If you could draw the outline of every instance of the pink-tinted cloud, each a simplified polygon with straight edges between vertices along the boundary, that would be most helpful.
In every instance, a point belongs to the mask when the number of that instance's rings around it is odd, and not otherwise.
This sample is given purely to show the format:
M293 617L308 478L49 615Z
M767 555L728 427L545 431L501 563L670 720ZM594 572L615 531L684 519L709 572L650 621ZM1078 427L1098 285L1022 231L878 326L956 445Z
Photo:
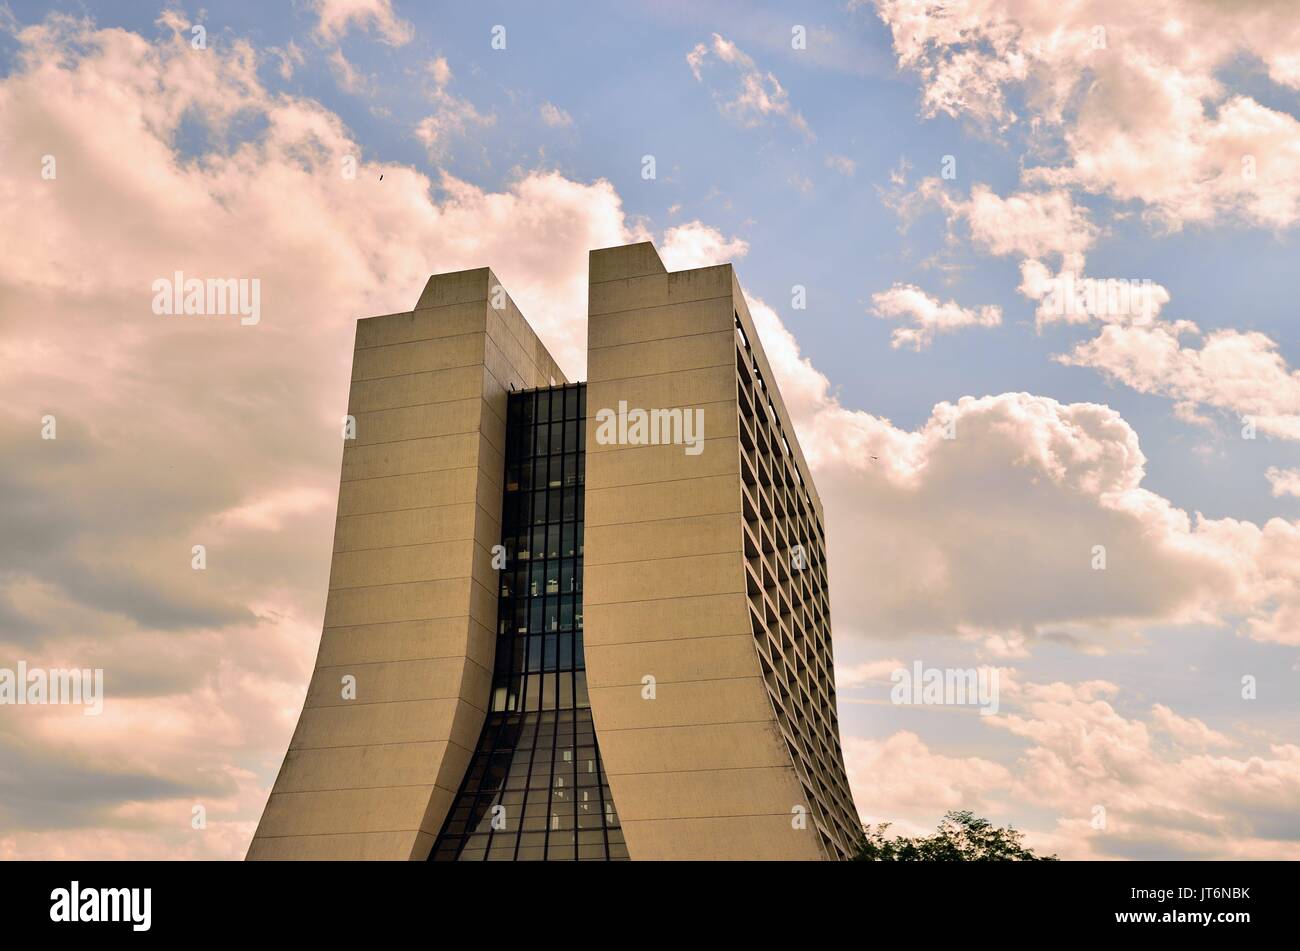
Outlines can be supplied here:
M1188 3L1181 0L1158 0L1137 4L1121 0L1085 0L1067 5L1048 0L873 0L878 17L890 28L898 64L921 79L922 114L967 117L1001 130L1025 125L1040 144L1060 145L1065 161L1028 168L1025 180L1054 187L1075 187L1142 204L1154 222L1169 230L1228 218L1272 228L1288 228L1300 220L1300 120L1247 95L1230 93L1218 77L1221 70L1242 58L1260 61L1272 83L1290 93L1300 87L1300 24L1287 4Z
M952 632L980 639L994 656L1014 656L1027 640L1046 635L1066 638L1094 650L1127 642L1146 625L1205 623L1227 626L1259 640L1298 644L1292 621L1300 610L1300 523L1275 518L1263 524L1186 512L1143 486L1146 462L1137 435L1115 410L1098 404L1066 404L1024 392L939 403L921 427L911 431L839 403L827 378L808 361L771 307L751 298L751 310L833 524L830 559L837 617L882 636ZM873 578L870 588L842 579ZM1100 545L1106 568L1094 568Z
M336 43L352 29L371 30L389 44L399 46L409 42L414 33L412 25L398 17L393 9L391 0L314 0L313 9L317 17L316 35L325 42Z
M756 127L774 119L786 123L806 141L812 141L815 137L801 113L791 105L788 93L773 73L759 68L753 59L734 43L714 32L710 41L697 44L686 56L687 63L697 81L705 82L706 72L716 65L721 67L722 82L713 88L713 96L721 113L741 127Z
M914 326L896 328L891 335L891 344L894 348L909 347L917 351L929 347L935 335L969 327L997 327L1003 322L1001 308L994 305L986 305L978 309L962 307L954 301L942 302L915 285L896 283L889 289L872 295L873 311L881 318L910 321Z
M1003 714L976 718L982 729L1004 731L1024 743L1010 767L981 756L937 752L913 731L901 730L882 740L844 739L846 762L859 809L866 822L892 821L891 834L927 834L945 811L969 808L1000 823L1029 808L1050 818L1015 823L1033 848L1069 859L1152 858L1296 859L1300 853L1294 834L1294 800L1300 793L1300 746L1251 740L1259 752L1242 751L1237 741L1157 703L1146 718L1125 716L1116 709L1120 688L1103 681L1040 684L1020 681L1012 669L1001 670Z
M106 695L103 715L83 718L77 709L27 707L2 719L0 748L22 782L0 801L0 856L9 857L242 856L301 705L321 620L355 318L410 308L430 273L491 265L570 374L582 376L588 250L644 238L608 182L576 182L554 172L522 172L501 192L374 161L335 115L311 99L268 92L257 79L264 55L243 40L195 51L179 16L162 18L172 35L157 41L55 15L19 33L16 67L0 83L0 140L9 144L0 174L0 217L15 236L0 263L6 319L0 339L0 439L6 464L0 471L5 544L0 551L0 653L7 663L103 668ZM153 311L153 283L179 272L191 278L260 282L261 316L253 326L228 316L161 316ZM212 148L186 156L175 145L182 121L204 124ZM194 805L206 808L206 829L192 828ZM46 416L55 418L57 439L41 439ZM195 545L205 548L206 568L193 568Z
M468 100L451 93L449 88L453 79L453 73L445 57L439 55L425 67L432 84L426 93L434 108L432 113L420 120L415 129L415 136L424 145L432 161L440 161L446 158L452 141L473 129L494 126L496 121L495 115L482 113Z

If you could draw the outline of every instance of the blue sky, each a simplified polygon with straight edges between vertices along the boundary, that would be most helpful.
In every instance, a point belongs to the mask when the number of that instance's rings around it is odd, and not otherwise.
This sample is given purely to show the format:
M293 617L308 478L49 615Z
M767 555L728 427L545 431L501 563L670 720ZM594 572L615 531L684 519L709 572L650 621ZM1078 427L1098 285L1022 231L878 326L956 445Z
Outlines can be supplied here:
M1098 230L1086 254L1088 276L1150 280L1170 291L1160 320L1194 322L1204 340L1217 330L1266 336L1283 363L1278 387L1297 385L1295 206L1269 217L1254 203L1262 194L1286 196L1294 166L1262 164L1278 185L1237 191L1210 147L1186 168L1179 167L1182 129L1154 106L1144 113L1136 59L1104 64L1033 47L1051 24L1051 4L1030 4L1023 24L1007 5L953 42L941 19L911 65L899 63L910 39L897 25L915 3L884 3L424 4L374 1L332 33L322 28L325 3L172 5L176 18L206 24L210 51L224 57L241 41L255 51L263 96L244 115L215 122L197 106L167 140L174 170L200 166L266 133L266 103L281 95L338 116L369 170L409 171L429 177L431 202L447 200L437 186L445 172L487 195L507 193L529 174L552 171L584 187L606 180L619 198L626 225L662 239L671 228L694 224L747 247L735 262L747 294L768 304L845 408L873 418L872 431L921 433L940 402L1016 393L1110 407L1135 432L1147 461L1141 486L1185 512L1255 524L1300 519L1300 494L1272 493L1266 471L1300 468L1300 443L1272 432L1242 440L1239 417L1258 411L1240 389L1215 397L1215 368L1197 364L1175 380L1200 392L1198 422L1180 417L1165 391L1143 392L1094 364L1065 366L1053 358L1100 337L1100 322L1035 326L1035 302L1017 289L1028 256L1059 266L1052 252L992 254L967 216L919 193L928 178L957 203L982 184L998 196L1059 190ZM1175 609L1118 622L1106 609L1069 625L1046 619L1037 634L1071 626L1074 643L1039 636L1015 655L998 657L984 637L888 630L836 597L837 657L843 669L893 659L947 667L1009 662L1027 684L1108 682L1118 689L1107 699L1119 716L1137 722L1157 703L1232 738L1239 760L1296 740L1297 637L1246 637L1242 619L1290 597L1293 569L1272 565L1274 593L1219 599L1209 616L1188 623ZM1203 109L1186 134L1252 135L1226 125L1232 96L1250 100L1291 134L1300 106L1281 44L1298 16L1274 9L1278 21L1243 27L1228 14L1163 0L1144 15L1187 24L1183 49L1204 51L1204 66L1153 39L1146 52L1163 78L1205 75L1220 87L1189 98ZM1036 738L1013 729L990 729L974 712L890 706L888 681L876 677L841 692L843 729L864 743L863 761L883 768L882 746L901 731L918 734L932 756L993 761L1011 771ZM158 8L138 3L32 3L9 0L10 27L0 38L0 77L22 79L21 30L58 11L137 34L161 49L175 33ZM920 350L890 346L898 322L878 317L872 298L899 283L966 308L999 307L1001 324L939 332ZM956 783L900 820L922 826L941 804L968 802L1036 831L1047 845L1069 850L1070 832L1058 825L1060 807L993 779L994 793ZM1190 188L1170 198L1163 183L1112 159L1122 134L1148 135L1139 152L1169 148L1169 180L1206 178L1213 208L1202 214ZM1060 17L1067 36L1106 22L1115 56L1137 51L1149 24L1122 6L1101 1ZM1212 850L1204 841L1134 835L1110 854ZM1054 184L1030 181L1026 168L1084 168L1081 158L1096 160L1102 177ZM737 80L749 70L774 100L771 109L736 108ZM1161 748L1150 754L1165 768L1191 776L1200 755ZM461 116L430 146L415 133L423 118L453 112ZM1071 91L1059 115L1042 103L1048 76L1068 77ZM871 587L856 565L832 564L832 587ZM1028 79L1008 78L997 69L1022 53L1035 63ZM1243 708L1238 681L1240 672L1259 676L1260 698ZM1049 534L1093 512L1063 510L1041 526ZM1269 848L1295 849L1300 830L1269 836ZM254 769L265 784L274 776L274 756L261 754ZM984 57L964 73L952 64L967 47ZM895 543L865 532L838 549ZM954 520L916 524L915 533L963 529ZM927 66L955 82L959 95L946 99ZM829 510L833 537L836 513L857 505L843 493ZM1018 119L1002 122L990 81ZM741 66L725 61L714 35L742 55ZM918 759L916 769L967 769L930 758ZM792 286L807 287L807 309L791 307ZM793 25L807 28L807 49L791 48ZM703 43L704 63L698 79L687 57ZM939 179L946 155L955 158L956 178ZM644 155L655 156L656 178L642 178ZM299 56L282 75L281 56L292 44ZM506 49L490 46L497 24L505 27ZM339 73L340 53L358 78L350 84ZM440 62L450 77L434 85L432 64ZM1091 642L1090 629L1126 636ZM928 108L927 90L937 89L942 106ZM910 197L916 214L900 214L899 201ZM568 121L547 123L548 104Z

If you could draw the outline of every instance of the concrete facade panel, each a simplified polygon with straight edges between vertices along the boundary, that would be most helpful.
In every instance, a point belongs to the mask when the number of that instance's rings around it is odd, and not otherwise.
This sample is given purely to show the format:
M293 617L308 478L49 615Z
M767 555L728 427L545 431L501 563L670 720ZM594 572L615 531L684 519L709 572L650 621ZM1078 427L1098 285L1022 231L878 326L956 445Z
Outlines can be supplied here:
M694 334L732 330L734 318L729 295L659 307L648 307L624 311L600 321L589 337L589 352L608 347L637 343L669 337L679 337Z
M355 382L351 388L348 413L355 415L414 405L424 402L452 401L473 398L481 392L481 372L477 366L469 365L450 369L407 374Z
M396 858L410 858L417 854L427 854L433 839L428 833L416 831L344 834L330 834L307 836L255 837L247 855L247 860L292 861L355 861L390 860Z
M652 728L772 720L771 708L759 677L718 680L701 680L683 683L661 683L657 685L654 699L645 699L641 683L625 686L591 688L592 707L596 714L596 726L599 737L625 730L644 730ZM603 678L603 674L588 671L590 677ZM618 786L612 783L616 802L618 802Z
M367 413L355 414L356 432L355 446L360 447L406 440L466 433L473 434L478 432L481 397L476 395L470 399L432 402ZM474 463L471 456L467 464Z
M476 521L476 502L471 499L460 503L340 517L336 523L334 551L339 552L360 549L409 546L423 542L434 543L460 540L474 536Z
M485 333L468 333L447 337L359 350L354 353L352 380L361 381L482 364L485 338Z
M769 721L757 721L685 726L644 730L627 730L604 756L606 771L611 775L630 773L661 773L710 769L725 770L788 766L788 756L778 743L779 733Z
M588 646L605 644L644 643L662 640L706 638L751 632L746 600L743 592L687 598L664 597L649 601L626 601L586 606L585 611L585 638Z
M474 704L486 695L490 682L490 671L476 664L465 664L463 656L318 667L310 684L304 708L335 706L352 706L431 699L460 698ZM345 682L344 677L354 678Z
M458 747L449 748L447 743L424 742L418 743L393 744L382 750L366 746L343 747L292 751L287 755L279 781L280 791L287 793L325 791L333 788L339 780L359 781L359 788L372 788L392 786L432 786L447 781L446 768L452 760L463 770L470 753Z
M624 829L630 853L654 860L696 861L703 856L719 861L738 860L761 861L797 860L816 860L821 858L811 827L801 830L793 829L790 815L774 814L759 816L722 816L688 819L624 820Z
M678 598L743 591L746 583L738 553L718 554L667 558L610 564L594 565L586 569L584 603L591 606L619 602L651 601L669 591Z
M475 636L471 629L476 623L465 617L456 616L442 619L370 624L347 627L328 627L323 630L317 667L326 668L357 664L456 657L465 656L467 644L472 646L482 640L482 636ZM491 665L492 656L490 651L485 655L468 654L469 658L484 668Z
M682 479L678 481L588 490L586 502L587 526L614 525L646 520L672 519L740 511L740 480L738 475ZM592 456L588 463L590 473Z
M461 468L478 463L476 453L482 451L483 441L477 430L460 433L427 437L415 437L371 445L348 446L343 453L342 481L346 482L423 472Z
M605 563L614 564L649 559L675 558L691 555L707 555L741 550L741 536L733 516L722 514L591 527L586 530L586 570Z
M383 832L406 831L399 828L413 814L423 809L435 787L428 785L415 786L326 790L296 793L272 792L262 822L275 828L279 836L306 836L328 834L344 824L359 832Z
M600 382L734 364L734 331L727 330L681 337L663 338L644 342L607 348L589 353L589 361L598 358L602 369ZM591 383L597 382L593 374Z
M659 406L703 406L716 403L733 403L736 396L736 383L734 367L728 366L714 366L679 372L666 377L662 375L646 375L588 384L588 400L591 407L607 406L616 407L619 400L626 400L630 406L649 408ZM720 433L736 434L734 420L730 429L719 430Z
M761 675L751 635L745 633L731 636L716 636L688 642L676 639L608 645L587 645L589 687L641 686L643 677L651 674L658 684L700 682L711 679L755 678Z

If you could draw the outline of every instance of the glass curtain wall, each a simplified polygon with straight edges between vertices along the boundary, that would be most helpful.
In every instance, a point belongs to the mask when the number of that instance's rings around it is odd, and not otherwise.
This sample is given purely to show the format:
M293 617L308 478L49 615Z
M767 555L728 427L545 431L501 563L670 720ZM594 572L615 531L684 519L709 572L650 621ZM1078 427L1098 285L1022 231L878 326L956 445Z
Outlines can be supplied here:
M628 855L598 751L588 697L583 646L582 603L586 386L577 384L511 394L508 403L506 464L501 535L507 563L499 572L497 645L490 708L466 777L430 855L430 860L625 860Z

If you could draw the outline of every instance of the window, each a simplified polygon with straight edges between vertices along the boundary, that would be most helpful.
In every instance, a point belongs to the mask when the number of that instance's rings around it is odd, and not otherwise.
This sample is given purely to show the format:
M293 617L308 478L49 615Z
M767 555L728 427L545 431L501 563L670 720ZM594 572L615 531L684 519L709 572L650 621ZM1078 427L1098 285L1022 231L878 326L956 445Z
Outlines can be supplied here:
M585 670L582 630L582 589L586 387L581 384L509 395L505 486L502 509L502 536L509 560L499 588L499 628L490 709L464 781L429 857L433 861L506 859L585 860L627 859L628 854L595 741ZM494 805L500 817L494 829Z

